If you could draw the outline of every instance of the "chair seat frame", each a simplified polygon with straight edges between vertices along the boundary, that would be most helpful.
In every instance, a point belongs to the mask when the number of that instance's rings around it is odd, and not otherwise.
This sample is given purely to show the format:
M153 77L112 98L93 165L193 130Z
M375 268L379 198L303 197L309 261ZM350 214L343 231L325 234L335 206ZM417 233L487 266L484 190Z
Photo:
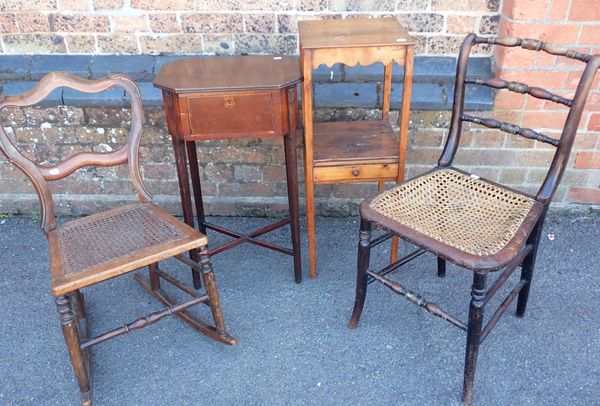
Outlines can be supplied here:
M361 221L358 248L356 298L348 328L356 328L362 313L368 285L376 281L430 313L447 321L467 333L462 399L464 404L472 403L476 364L480 346L515 299L517 299L516 316L523 317L526 309L541 235L547 210L565 170L577 130L594 77L600 65L600 55L588 55L533 39L521 39L512 37L494 38L483 38L470 33L462 44L458 59L453 109L448 137L438 163L438 168L451 168L460 140L462 122L467 121L548 144L557 148L545 180L535 196L529 196L537 201L537 208L529 213L523 223L522 231L526 233L523 241L511 247L510 254L497 263L484 266L470 265L466 254L454 251L452 255L447 254L450 250L440 250L444 243L415 238L416 231L401 227L390 218L380 215L374 215L368 206L375 195L361 204ZM506 81L497 78L489 80L466 78L468 58L472 47L481 43L499 46L518 47L533 51L540 51L581 61L586 65L572 101L537 87L531 87L523 83ZM560 139L555 139L531 129L493 119L475 117L464 113L465 84L488 86L497 89L504 89L569 106L569 112ZM437 275L443 278L446 274L446 260L473 271L473 277L467 323L436 304L388 277L399 271L401 267L427 252L437 256ZM418 246L416 250L377 271L369 270L371 249L393 236ZM484 325L485 307L519 266L521 270L520 278ZM387 232L372 240L372 224ZM488 283L489 274L502 270L492 284Z

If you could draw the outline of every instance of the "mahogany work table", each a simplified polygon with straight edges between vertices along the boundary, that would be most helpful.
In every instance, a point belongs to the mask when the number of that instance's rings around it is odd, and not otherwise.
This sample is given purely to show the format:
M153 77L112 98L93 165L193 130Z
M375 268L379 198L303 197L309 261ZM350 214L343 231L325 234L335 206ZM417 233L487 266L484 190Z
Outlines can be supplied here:
M189 183L190 177L199 229L203 234L208 229L230 236L233 240L210 250L209 254L214 255L246 242L293 256L295 281L301 283L300 225L296 149L296 136L298 108L296 86L302 79L297 59L279 56L240 56L236 57L215 57L183 58L164 65L154 80L154 86L162 90L168 130L172 138L185 222L194 227L193 209ZM283 137L284 141L288 196L290 217L245 235L208 222L205 219L196 146L196 141L235 138L249 138L253 137ZM291 225L292 250L257 238L282 226ZM194 280L194 286L199 287L200 281ZM193 259L197 252L189 252Z
M316 250L314 184L378 181L379 189L383 189L386 181L402 182L404 176L412 80L413 53L416 42L395 18L360 18L356 19L305 21L298 22L301 62L304 79L302 90L305 154L306 211L309 244L310 278L316 278ZM331 67L338 62L347 66L361 65L367 66L378 62L384 64L383 80L382 117L378 120L326 123L313 123L312 70L324 65ZM400 129L399 142L395 138L392 128L387 119L390 109L393 61L404 67L403 90L399 124ZM392 237L392 263L397 259L398 239Z

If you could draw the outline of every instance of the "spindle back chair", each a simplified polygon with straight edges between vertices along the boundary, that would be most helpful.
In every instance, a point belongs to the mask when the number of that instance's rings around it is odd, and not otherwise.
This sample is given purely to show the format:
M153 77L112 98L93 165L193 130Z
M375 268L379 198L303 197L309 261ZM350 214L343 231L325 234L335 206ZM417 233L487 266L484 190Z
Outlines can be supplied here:
M65 72L54 72L43 77L33 89L20 95L0 96L0 110L6 107L23 107L35 105L57 88L66 87L89 93L101 92L117 86L123 88L131 103L131 127L126 143L115 151L107 153L80 152L55 165L38 165L22 154L0 125L0 151L29 178L38 195L41 207L41 226L48 240L51 277L51 287L68 350L80 389L82 404L92 404L91 346L150 325L169 315L176 315L204 334L220 342L232 345L237 341L226 332L216 284L208 255L206 236L176 219L152 203L152 198L142 181L139 163L139 148L144 119L144 114L140 92L134 81L126 75L113 74L99 80L86 80ZM50 183L67 177L78 169L89 166L114 166L128 163L128 171L139 202L61 224L57 224ZM146 266L150 269L150 283L137 274L135 278L147 292L167 306L164 310L147 315L123 326L90 338L83 296L81 289ZM158 262L173 256L200 273L205 284L206 294L202 295L158 268ZM210 307L215 325L207 325L186 310L200 302ZM161 278L193 297L183 302L177 303L159 287ZM200 249L200 263L188 259L182 253Z
M514 299L518 297L516 315L521 318L525 312L541 233L547 209L564 173L587 98L600 62L600 55L588 55L533 39L503 38L483 38L470 33L463 42L458 58L453 107L448 137L436 168L428 172L365 200L360 207L361 221L358 249L356 299L349 328L356 327L363 309L368 284L378 281L415 304L467 332L467 338L463 390L463 403L472 403L475 369L479 347ZM460 143L462 124L466 121L545 143L557 148L544 181L534 197L452 167ZM573 99L568 99L540 88L500 79L467 78L467 63L471 49L475 44L515 47L571 58L586 64ZM481 118L464 113L465 84L482 85L524 94L567 106L569 110L560 138L556 139L529 128L523 128L491 118ZM467 323L386 276L397 272L401 266L426 253L430 252L437 256L438 277L446 276L446 260L473 271L473 278ZM418 249L378 271L369 271L370 249L390 236L395 235L415 245ZM522 269L520 279L484 326L484 310L486 305L520 265ZM371 240L371 229L373 223L386 230L387 234ZM491 272L503 270L494 282L488 286L487 277Z

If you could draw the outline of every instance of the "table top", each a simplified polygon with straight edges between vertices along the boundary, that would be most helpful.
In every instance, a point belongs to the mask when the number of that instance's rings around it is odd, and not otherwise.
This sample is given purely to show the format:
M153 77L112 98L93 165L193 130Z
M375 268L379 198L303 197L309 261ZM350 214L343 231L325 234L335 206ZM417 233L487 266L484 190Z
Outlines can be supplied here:
M412 38L396 18L390 17L386 18L363 18L335 20L298 21L300 44L302 49L355 47L370 46L409 45L415 45L416 41Z
M296 57L284 56L262 55L260 56L228 56L183 58L163 65L153 82L154 86L159 88L177 93L253 90L282 89L300 82L302 78L299 61Z

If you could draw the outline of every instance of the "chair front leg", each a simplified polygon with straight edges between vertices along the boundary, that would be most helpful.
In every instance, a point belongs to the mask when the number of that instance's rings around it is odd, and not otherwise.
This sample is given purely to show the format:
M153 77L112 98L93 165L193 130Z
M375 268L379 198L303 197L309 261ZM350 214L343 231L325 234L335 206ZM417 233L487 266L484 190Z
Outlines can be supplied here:
M359 235L357 270L357 278L355 302L353 311L350 322L348 324L349 329L355 328L361 316L366 296L367 286L367 272L370 260L370 250L371 230L372 226L370 221L361 218L361 223Z
M201 274L204 285L210 300L210 307L217 332L222 335L226 333L224 319L213 269L210 260L207 246L203 246L200 250L200 264L203 270Z
M80 338L78 330L77 322L69 296L60 296L55 299L58 314L63 332L66 344L74 371L79 385L82 405L92 405L92 392L90 374L86 357L80 346Z
M476 365L481 338L482 326L484 317L484 313L487 273L474 272L473 282L471 290L471 300L469 310L469 317L467 331L467 342L465 359L463 397L462 402L467 405L470 405L472 401Z

